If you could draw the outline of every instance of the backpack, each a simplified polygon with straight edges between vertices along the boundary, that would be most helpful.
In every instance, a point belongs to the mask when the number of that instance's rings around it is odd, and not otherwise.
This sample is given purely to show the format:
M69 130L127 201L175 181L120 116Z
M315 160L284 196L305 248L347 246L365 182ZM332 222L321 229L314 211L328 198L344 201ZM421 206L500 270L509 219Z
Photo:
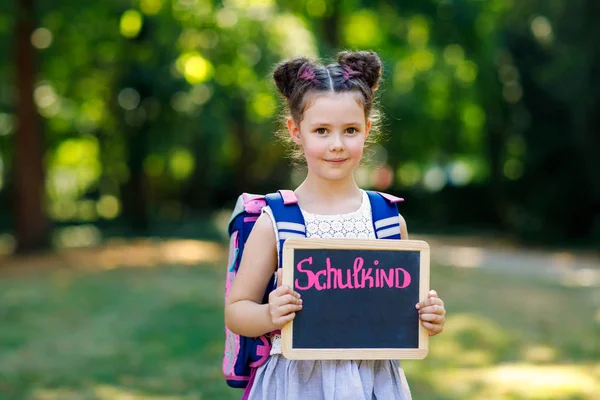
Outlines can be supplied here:
M278 255L278 267L281 268L282 253L284 241L291 237L306 237L304 220L294 192L289 190L281 190L275 193L264 196L245 193L239 196L228 226L228 231L230 240L225 292L226 300L237 273L243 253L245 244L251 231L263 208L268 205L273 213L278 231L279 243L277 243ZM271 352L270 334L254 338L238 335L232 332L225 325L225 333L226 337L222 369L227 383L230 387L239 388L246 388L245 396L249 393L256 369L266 362ZM366 191L371 204L374 231L378 239L401 239L397 203L404 200L384 193ZM263 304L267 303L269 294L276 286L275 273L269 283L263 297Z

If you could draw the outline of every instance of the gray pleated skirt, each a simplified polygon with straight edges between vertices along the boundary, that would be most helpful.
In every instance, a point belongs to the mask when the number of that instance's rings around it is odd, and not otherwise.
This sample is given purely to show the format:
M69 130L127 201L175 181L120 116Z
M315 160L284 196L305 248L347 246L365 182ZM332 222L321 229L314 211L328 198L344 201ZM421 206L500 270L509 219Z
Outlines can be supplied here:
M269 357L266 363L258 368L248 399L252 400L403 400L411 400L411 394L403 371L398 361L380 360L358 361L320 361L288 360L278 353Z

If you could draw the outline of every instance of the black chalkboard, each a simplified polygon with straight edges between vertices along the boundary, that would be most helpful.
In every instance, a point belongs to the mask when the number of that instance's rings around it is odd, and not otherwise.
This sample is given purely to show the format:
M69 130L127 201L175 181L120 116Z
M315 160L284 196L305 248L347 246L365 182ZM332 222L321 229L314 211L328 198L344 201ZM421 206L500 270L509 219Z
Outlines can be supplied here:
M284 247L284 272L283 281L302 295L303 308L283 331L284 356L293 359L366 359L423 358L427 353L427 336L420 324L415 304L426 297L429 287L429 246L423 241L328 239L288 239Z

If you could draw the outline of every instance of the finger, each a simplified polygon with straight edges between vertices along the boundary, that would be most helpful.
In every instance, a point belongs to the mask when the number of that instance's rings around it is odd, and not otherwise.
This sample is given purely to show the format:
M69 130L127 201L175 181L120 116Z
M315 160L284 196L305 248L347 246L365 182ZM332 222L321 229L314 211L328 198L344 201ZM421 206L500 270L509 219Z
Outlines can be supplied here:
M429 298L422 302L421 301L422 308L424 307L437 305L443 307L443 302L440 298L436 297L429 297Z
M433 323L438 324L440 324L444 321L444 317L440 315L436 314L423 314L418 317L423 321L429 322Z
M415 307L419 310L424 307L426 306L426 301L428 300L423 300L425 301L422 301L418 303L417 303Z
M430 290L428 294L428 297L438 297L438 295L436 291L434 290Z
M289 294L290 295L298 299L301 297L299 293L295 291L287 285L282 285L275 290L275 295L279 297L282 297Z
M291 313L284 316L280 317L275 320L274 319L274 324L279 327L283 327L286 324L291 321L295 318L295 313Z
M275 294L279 297L285 296L285 295L294 293L293 292L293 290L287 285L281 285L280 287L279 285L275 291Z
M283 287L278 287L269 294L269 303L273 304L277 302L280 297L285 295L286 293L287 295L287 291L286 287L282 286Z
M301 304L287 304L283 305L279 305L271 306L269 310L271 317L273 322L277 321L278 319L291 313L296 313L294 312L299 311L303 308Z
M282 268L278 268L277 273L277 287L278 289L281 285L282 286L283 281L282 274Z
M431 331L435 329L436 325L430 322L424 321L422 321L422 323L423 327L429 331Z
M286 304L288 305L280 306L277 311L281 316L282 316L289 315L287 314L294 313L302 309L302 305L292 304Z
M429 332L430 336L432 336L438 333L442 330L440 326L429 322L422 322L423 327Z
M442 306L438 305L431 305L433 306L428 306L420 309L418 314L434 314L445 315L446 311L445 310Z
M286 294L278 299L277 303L281 306L288 304L302 304L302 300L295 296L291 294Z
M443 325L435 324L431 324L431 328L429 328L427 329L429 333L430 336L434 336L442 332L444 328L444 326Z

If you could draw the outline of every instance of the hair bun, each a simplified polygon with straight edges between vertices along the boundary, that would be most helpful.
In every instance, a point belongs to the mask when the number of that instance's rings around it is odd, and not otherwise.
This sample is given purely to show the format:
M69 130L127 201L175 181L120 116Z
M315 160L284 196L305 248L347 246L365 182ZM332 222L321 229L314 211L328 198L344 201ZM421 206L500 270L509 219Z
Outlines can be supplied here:
M360 73L362 77L374 92L377 88L383 72L383 65L378 55L372 51L359 51L355 52L345 51L338 54L337 59L340 66L349 68Z
M289 98L297 81L301 71L306 67L311 65L311 61L305 57L298 57L280 62L276 67L273 73L273 77L280 92L287 98Z

